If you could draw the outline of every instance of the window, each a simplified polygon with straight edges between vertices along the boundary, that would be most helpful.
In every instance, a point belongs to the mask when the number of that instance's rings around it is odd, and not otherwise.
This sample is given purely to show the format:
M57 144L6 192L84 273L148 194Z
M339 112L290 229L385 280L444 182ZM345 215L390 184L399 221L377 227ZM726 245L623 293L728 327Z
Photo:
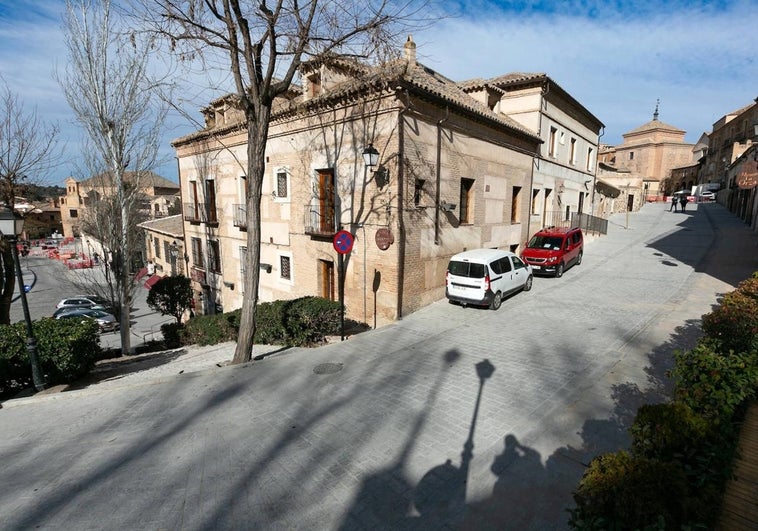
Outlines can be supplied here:
M314 73L308 76L308 93L309 97L314 97L318 96L321 92L321 77L320 73Z
M292 272L292 258L290 254L281 254L279 258L280 258L280 279L292 282L293 277Z
M559 137L559 141L560 145L565 145L565 133L563 132L561 132Z
M520 199L521 187L514 186L511 204L511 224L519 223Z
M163 243L163 255L165 259L169 259L171 255L170 254L170 248L168 240L164 240Z
M426 180L420 179L415 179L414 190L413 198L414 206L418 206L421 204L421 200L423 193L423 188Z
M569 162L572 166L576 164L576 147L577 141L575 138L571 138L570 143L570 147Z
M548 155L554 158L556 157L557 145L557 129L553 127L550 127L549 150Z
M538 189L533 189L532 192L532 199L531 212L534 216L535 215L539 213L539 208L538 201L540 190Z
M591 172L593 169L593 149L589 146L587 153L586 170Z
M208 243L209 265L209 270L215 273L221 273L220 251L219 242L216 240L209 240Z
M474 179L461 178L460 182L459 223L472 223L472 211L473 191Z
M290 181L289 174L286 169L280 169L275 172L274 181L273 197L275 201L284 201L289 199L289 185Z
M70 217L73 218L77 218L78 216L78 211L75 209L71 209L69 212Z
M634 153L632 150L629 154L629 160L633 160L634 158Z
M202 247L202 243L200 238L191 237L192 259L192 264L197 267L204 268L204 261Z
M241 283L240 281L242 293L245 293L246 266L247 254L247 247L241 246L239 247L240 261L239 259L240 265L240 271Z
M205 194L207 205L207 223L217 223L218 221L217 217L216 202L215 185L215 181L211 179L205 181Z
M160 247L160 241L157 237L153 239L154 254L155 258L161 258Z

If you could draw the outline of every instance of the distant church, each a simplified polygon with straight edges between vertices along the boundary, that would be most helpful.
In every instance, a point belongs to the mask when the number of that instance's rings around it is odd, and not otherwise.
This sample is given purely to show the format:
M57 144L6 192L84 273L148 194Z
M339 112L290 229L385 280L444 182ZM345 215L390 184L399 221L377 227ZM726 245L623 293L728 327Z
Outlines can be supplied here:
M598 179L604 183L616 188L620 193L622 201L615 200L613 208L608 208L607 201L605 207L598 210L606 213L621 212L628 208L635 211L646 201L663 200L665 181L670 178L673 169L692 165L697 162L699 155L694 152L695 145L684 141L686 131L659 121L659 103L656 104L652 120L623 135L623 143L616 146L605 145L600 148L598 158Z

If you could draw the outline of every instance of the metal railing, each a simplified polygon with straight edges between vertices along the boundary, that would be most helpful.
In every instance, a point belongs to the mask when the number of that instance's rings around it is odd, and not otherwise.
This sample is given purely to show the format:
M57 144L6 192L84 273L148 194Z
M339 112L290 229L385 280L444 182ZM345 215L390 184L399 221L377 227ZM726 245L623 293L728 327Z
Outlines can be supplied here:
M334 210L330 204L323 205L319 202L314 202L305 206L304 211L304 232L311 235L330 236L336 233L335 229Z
M233 223L235 227L247 228L246 208L246 204L234 204L233 207L234 214L233 217Z
M206 203L183 203L183 209L184 219L189 222L218 223L216 204Z
M587 214L583 213L571 212L567 215L565 211L554 211L545 213L545 221L543 227L553 226L556 227L580 228L586 232L591 232L603 234L607 234L608 220Z

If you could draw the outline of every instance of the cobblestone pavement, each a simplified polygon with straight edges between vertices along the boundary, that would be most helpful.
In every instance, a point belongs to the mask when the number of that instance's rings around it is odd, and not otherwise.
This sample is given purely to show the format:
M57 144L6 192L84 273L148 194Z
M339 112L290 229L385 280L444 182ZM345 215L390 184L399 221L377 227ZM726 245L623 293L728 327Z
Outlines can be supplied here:
M233 345L222 345L204 352L190 350L153 368L77 390L8 401L0 412L0 529L456 529L566 529L571 494L592 456L628 446L627 428L640 404L664 400L671 392L666 376L673 350L692 347L699 334L699 318L727 291L758 268L755 234L717 204L697 205L686 213L669 213L666 204L648 204L638 213L612 217L608 234L587 243L583 264L567 271L562 279L537 278L532 291L508 298L498 312L456 306L440 300L394 324L317 349L281 349L246 365L217 367L226 352L231 359ZM183 359L193 365L181 374Z

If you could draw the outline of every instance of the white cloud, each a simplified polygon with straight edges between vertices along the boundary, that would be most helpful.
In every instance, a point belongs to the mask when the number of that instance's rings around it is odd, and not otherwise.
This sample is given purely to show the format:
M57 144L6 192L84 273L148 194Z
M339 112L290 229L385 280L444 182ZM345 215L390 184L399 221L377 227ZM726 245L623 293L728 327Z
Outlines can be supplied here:
M478 0L457 4L459 16L444 18L428 29L413 33L419 60L447 77L457 80L492 77L514 71L545 72L606 125L602 142L621 143L621 135L652 119L656 101L660 99L660 120L687 131L687 141L694 143L720 116L751 103L758 94L758 65L755 59L755 14L758 10L758 0L725 1L718 4L699 2L617 1L516 2L499 3ZM71 158L75 158L80 145L78 128L52 72L65 65L66 54L61 31L64 3L59 1L0 1L0 75L28 106L36 105L42 116L61 125ZM170 141L195 129L182 118L174 117L167 127L161 154L168 161L157 170L166 177L176 180L176 170ZM195 96L204 89L204 78L187 78L178 97L191 102L188 106L196 119L200 119L199 108L221 92L216 92L202 102ZM74 167L63 167L49 181L60 185ZM440 7L451 11L453 3L443 2Z

